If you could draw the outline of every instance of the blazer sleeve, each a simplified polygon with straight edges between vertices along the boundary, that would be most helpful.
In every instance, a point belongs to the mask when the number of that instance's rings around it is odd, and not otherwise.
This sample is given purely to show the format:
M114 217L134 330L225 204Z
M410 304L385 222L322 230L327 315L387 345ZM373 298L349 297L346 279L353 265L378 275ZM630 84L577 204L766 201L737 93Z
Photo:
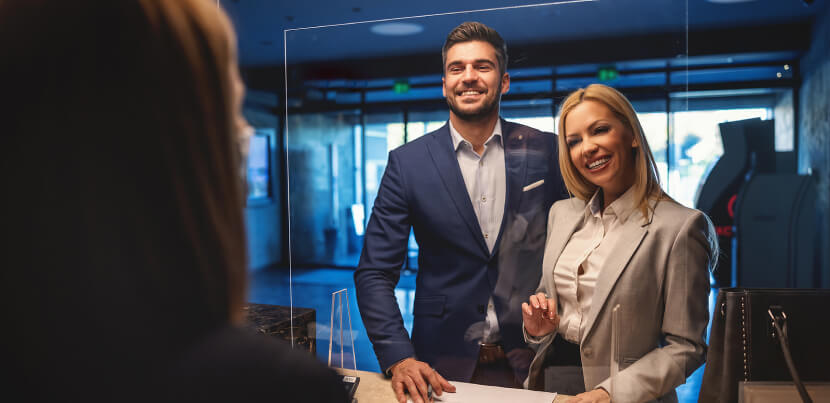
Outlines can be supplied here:
M554 296L558 303L558 298L555 297L555 290L548 290L547 288L546 273L544 273L545 264L544 259L547 259L547 249L548 247L547 242L550 238L551 233L554 227L556 204L555 204L550 207L547 224L545 249L542 267L538 269L543 271L541 276L540 281L535 293L543 293L549 296ZM523 321L522 326L522 331L525 342L532 346L538 346L552 339L556 335L556 330L544 336L533 336L528 334L526 330Z
M704 340L708 317L709 270L715 263L717 248L713 228L707 217L697 210L685 221L673 242L667 261L663 294L665 299L661 330L663 337L661 345L619 372L612 385L610 378L598 385L610 393L612 401L648 401L667 394L683 383L689 375L703 364L707 347Z
M364 244L359 263L354 275L357 301L362 318L382 370L386 372L393 364L405 358L414 357L414 350L404 324L394 293L405 258L410 230L410 212L406 195L406 187L396 151L392 151L389 155L387 167L383 176L364 238Z

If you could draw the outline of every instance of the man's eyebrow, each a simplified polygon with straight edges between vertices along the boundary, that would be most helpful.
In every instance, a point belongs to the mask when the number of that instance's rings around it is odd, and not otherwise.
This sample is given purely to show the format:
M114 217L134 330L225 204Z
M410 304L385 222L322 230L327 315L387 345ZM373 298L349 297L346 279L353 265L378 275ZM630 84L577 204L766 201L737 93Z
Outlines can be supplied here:
M488 64L494 66L496 65L496 62L489 59L477 59L472 62L472 64ZM456 61L451 61L446 65L451 66L462 64L465 64L465 62L461 60L454 60Z

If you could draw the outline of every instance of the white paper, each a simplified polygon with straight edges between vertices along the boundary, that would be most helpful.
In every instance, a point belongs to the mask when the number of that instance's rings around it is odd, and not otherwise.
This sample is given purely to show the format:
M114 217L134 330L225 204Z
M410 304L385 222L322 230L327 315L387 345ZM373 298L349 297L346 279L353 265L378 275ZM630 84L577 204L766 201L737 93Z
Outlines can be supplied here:
M460 382L450 382L457 388L455 393L444 392L441 397L433 395L435 402L464 403L511 402L534 403L552 403L556 397L557 393L534 391L523 389L508 388ZM412 402L409 398L407 401Z

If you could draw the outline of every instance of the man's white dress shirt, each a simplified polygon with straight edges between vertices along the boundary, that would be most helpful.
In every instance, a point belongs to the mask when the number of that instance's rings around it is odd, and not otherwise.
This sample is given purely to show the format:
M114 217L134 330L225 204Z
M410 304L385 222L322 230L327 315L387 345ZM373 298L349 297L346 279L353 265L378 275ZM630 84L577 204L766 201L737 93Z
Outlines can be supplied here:
M484 144L484 149L480 155L473 150L472 144L463 138L450 122L449 127L458 163L483 236L491 254L495 246L503 218L506 194L506 182L505 159L500 121L497 121L492 134ZM488 300L486 323L481 342L492 343L499 341L499 327L492 296Z

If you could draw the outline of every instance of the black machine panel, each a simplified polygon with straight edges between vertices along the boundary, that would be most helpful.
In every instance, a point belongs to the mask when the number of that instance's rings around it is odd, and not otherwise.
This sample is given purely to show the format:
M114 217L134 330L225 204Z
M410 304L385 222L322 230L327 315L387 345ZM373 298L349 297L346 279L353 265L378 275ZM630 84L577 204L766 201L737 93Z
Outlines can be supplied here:
M793 174L760 174L754 176L744 185L736 203L737 250L735 254L735 267L736 283L743 287L772 288L776 287L799 288L813 288L817 282L814 258L816 225L815 214L816 192L812 177Z
M813 274L814 238L815 190L811 177L796 175L794 152L774 152L774 121L755 118L719 124L725 154L714 165L698 190L695 206L711 218L717 231L721 254L713 276L716 286L769 287L810 287L817 283Z

